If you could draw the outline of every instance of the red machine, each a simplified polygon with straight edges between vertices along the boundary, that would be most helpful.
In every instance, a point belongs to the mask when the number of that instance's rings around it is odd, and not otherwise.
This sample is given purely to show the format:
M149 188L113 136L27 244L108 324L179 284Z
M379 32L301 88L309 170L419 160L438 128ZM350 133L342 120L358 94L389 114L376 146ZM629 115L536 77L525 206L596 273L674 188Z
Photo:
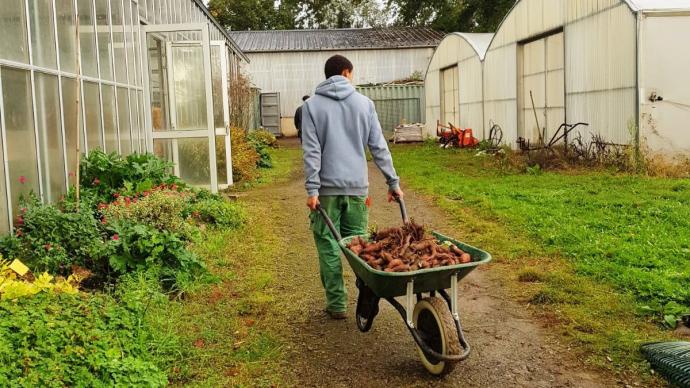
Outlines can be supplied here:
M448 122L448 126L445 126L437 119L437 137L439 138L439 142L443 148L455 147L460 148L473 148L480 142L473 136L473 132L471 128L467 128L464 130L456 127L452 124Z

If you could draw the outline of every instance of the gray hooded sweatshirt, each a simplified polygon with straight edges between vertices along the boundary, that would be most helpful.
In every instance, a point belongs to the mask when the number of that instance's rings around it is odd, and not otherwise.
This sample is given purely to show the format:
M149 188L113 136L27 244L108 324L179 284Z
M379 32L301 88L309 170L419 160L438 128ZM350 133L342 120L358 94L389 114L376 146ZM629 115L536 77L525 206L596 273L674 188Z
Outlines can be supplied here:
M392 158L385 139L372 101L356 91L344 76L333 76L317 86L314 96L308 99L303 106L302 115L302 132L304 169L306 181L305 187L309 196L331 196L335 195L364 196L368 195L368 171L365 150L368 145L374 161L385 177L390 190L399 189L399 179L393 166Z

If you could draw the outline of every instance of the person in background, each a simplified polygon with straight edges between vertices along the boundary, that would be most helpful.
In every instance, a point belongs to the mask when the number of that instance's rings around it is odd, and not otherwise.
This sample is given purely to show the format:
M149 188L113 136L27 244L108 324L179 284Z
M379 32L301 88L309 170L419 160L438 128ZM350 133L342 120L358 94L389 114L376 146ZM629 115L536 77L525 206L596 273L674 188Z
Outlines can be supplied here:
M347 298L339 247L337 242L318 211L319 207L325 210L343 237L366 234L368 225L368 165L365 152L368 147L376 165L386 178L388 189L387 194L389 202L403 196L390 152L383 134L372 100L357 92L352 85L353 64L342 55L335 55L328 59L325 65L326 80L317 86L315 95L303 104L301 125L305 183L311 226L319 257L320 275L326 296L326 312L332 319L342 319L346 317Z
M294 116L294 124L298 132L298 137L302 142L302 132L301 128L302 124L302 105L297 108L297 109ZM306 103L306 100L310 98L309 94L302 97L302 101Z

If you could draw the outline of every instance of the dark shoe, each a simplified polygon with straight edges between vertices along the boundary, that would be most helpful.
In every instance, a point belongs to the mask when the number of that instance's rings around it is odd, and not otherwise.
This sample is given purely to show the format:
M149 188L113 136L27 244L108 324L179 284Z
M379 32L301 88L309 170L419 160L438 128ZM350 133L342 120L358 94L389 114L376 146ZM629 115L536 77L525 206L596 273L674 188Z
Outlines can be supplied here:
M327 310L326 311L326 312L332 320L341 320L346 319L346 312L335 312Z

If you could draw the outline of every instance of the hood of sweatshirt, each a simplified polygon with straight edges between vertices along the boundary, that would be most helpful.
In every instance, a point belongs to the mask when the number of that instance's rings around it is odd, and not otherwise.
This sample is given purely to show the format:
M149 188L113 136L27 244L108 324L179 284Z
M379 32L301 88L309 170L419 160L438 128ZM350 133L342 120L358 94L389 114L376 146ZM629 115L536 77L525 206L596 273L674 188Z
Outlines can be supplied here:
M319 84L316 89L315 93L335 100L343 100L347 98L355 92L355 88L351 84L348 79L342 76L334 76Z

